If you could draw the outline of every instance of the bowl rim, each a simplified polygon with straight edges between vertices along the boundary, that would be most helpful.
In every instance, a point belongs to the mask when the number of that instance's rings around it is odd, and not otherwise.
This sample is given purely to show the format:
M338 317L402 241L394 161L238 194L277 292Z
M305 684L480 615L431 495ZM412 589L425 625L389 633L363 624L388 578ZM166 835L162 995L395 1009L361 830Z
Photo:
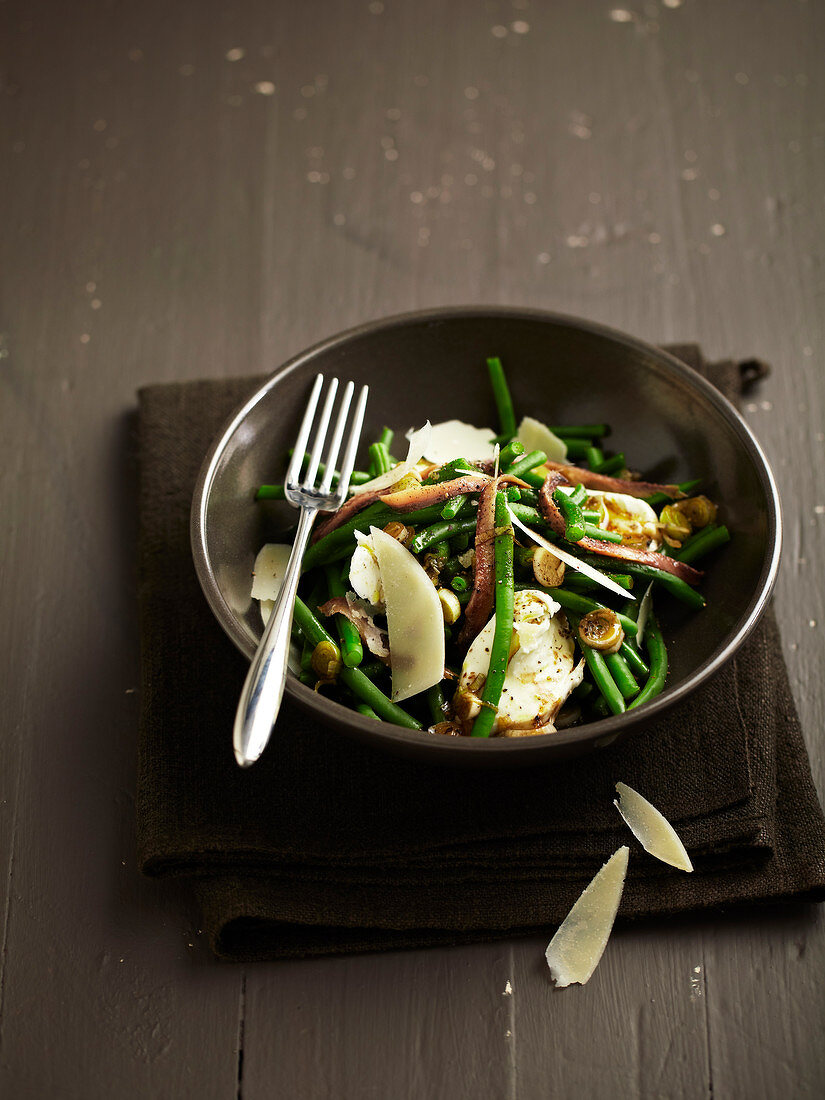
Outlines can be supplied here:
M255 651L223 596L213 570L206 539L206 512L217 469L231 438L249 414L282 379L324 353L373 333L407 326L479 317L531 321L574 329L617 343L638 355L653 359L678 379L701 391L732 428L751 460L764 490L767 507L767 554L751 599L735 624L712 653L687 679L665 691L638 711L629 711L565 730L523 738L476 739L444 737L367 718L311 690L292 676L287 676L286 693L324 723L339 727L365 740L383 742L401 747L431 747L433 763L458 759L469 753L477 753L482 742L487 759L552 757L552 747L567 748L589 742L596 746L609 744L635 726L656 720L713 676L730 660L754 629L765 610L777 579L782 541L782 512L776 481L762 447L740 413L720 391L694 369L665 350L600 323L539 308L495 305L470 305L422 309L370 320L325 338L285 361L227 418L205 456L197 478L190 513L190 541L196 573L207 602L226 635L249 661Z

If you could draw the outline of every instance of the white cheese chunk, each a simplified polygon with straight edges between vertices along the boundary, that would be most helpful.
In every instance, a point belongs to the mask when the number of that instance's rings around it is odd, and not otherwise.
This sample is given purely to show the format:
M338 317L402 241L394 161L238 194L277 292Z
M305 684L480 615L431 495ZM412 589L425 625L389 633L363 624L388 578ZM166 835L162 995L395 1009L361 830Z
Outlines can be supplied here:
M384 592L379 565L371 534L365 534L355 530L357 545L351 559L349 575L350 585L359 597L380 610L384 610Z
M509 660L496 717L492 729L493 734L513 730L541 729L551 733L556 715L574 687L581 682L583 674L582 662L576 662L574 640L566 619L559 606L548 593L536 589L515 593L513 630L517 641L517 647ZM480 695L487 675L496 621L495 614L474 640L466 655L459 683L459 692Z

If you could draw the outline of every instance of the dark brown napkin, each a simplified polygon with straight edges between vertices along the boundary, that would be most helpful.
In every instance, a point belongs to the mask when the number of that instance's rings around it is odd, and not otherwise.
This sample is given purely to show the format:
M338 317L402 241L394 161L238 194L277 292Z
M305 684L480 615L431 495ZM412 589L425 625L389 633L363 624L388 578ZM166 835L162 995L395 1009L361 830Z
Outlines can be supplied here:
M257 386L257 378L148 386L140 397L140 619L142 642L142 698L138 794L138 854L147 875L189 877L203 907L203 925L217 954L235 960L457 943L549 928L559 922L590 877L620 844L630 843L633 857L620 913L626 917L679 912L748 901L825 898L825 825L816 797L772 612L768 613L737 656L715 679L649 731L574 762L496 773L427 766L377 752L319 725L286 699L272 744L254 769L238 770L231 750L231 727L246 665L215 622L197 583L189 549L189 508L198 469L210 442L229 413ZM642 852L612 806L615 781L627 782L655 803L677 827L697 867L692 876L667 868ZM758 366L704 363L696 347L671 348L734 399Z

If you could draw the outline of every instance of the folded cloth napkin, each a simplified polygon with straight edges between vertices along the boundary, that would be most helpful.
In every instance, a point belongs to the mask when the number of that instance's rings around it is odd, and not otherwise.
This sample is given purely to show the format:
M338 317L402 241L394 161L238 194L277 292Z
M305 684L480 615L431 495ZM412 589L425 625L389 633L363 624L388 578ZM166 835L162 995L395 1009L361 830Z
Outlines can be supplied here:
M202 457L226 417L259 383L255 378L151 386L140 391L140 624L142 639L142 685L138 796L138 838L141 867L148 875L190 878L202 906L203 926L217 955L238 960L361 951L473 941L550 928L561 920L590 877L620 844L630 843L634 855L619 915L637 917L772 899L825 899L825 825L816 796L771 610L735 658L709 683L651 728L611 748L569 762L495 773L424 765L378 752L325 728L285 698L274 742L252 770L237 769L231 749L231 727L246 665L214 620L197 583L189 548L189 505ZM612 805L618 779L645 794L677 827L695 863L695 874L677 872L642 853ZM734 399L755 365L707 364L694 346L672 349Z

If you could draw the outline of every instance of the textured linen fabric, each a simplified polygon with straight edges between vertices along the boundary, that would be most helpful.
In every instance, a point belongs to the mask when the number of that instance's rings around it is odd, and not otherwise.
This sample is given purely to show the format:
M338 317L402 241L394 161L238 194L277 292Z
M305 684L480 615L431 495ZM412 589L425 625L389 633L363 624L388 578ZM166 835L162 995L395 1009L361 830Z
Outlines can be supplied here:
M234 959L270 958L454 943L550 928L561 920L588 879L620 844L630 843L633 857L619 915L638 917L773 899L825 898L825 831L788 682L774 616L770 610L737 655L712 681L653 726L616 746L566 763L494 773L430 766L380 753L321 726L286 698L278 721L278 752L267 752L252 770L237 769L231 749L231 721L247 667L212 616L196 579L189 546L189 509L197 472L213 437L231 411L261 382L250 378L149 386L139 394L141 709L138 792L138 842L141 867L147 874L190 878L202 906L203 925L217 954ZM618 779L638 788L677 826L697 869L691 876L669 869L642 852L612 806ZM734 399L755 365L704 364L695 346L672 349Z

